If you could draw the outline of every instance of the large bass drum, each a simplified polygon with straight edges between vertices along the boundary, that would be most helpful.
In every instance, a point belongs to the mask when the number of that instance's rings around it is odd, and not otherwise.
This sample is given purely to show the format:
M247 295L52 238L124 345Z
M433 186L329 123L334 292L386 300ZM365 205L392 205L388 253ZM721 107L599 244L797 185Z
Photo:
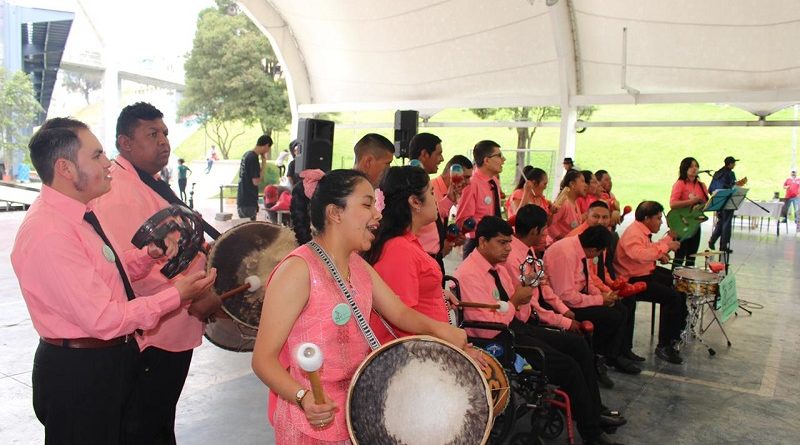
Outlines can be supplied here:
M493 421L493 402L488 385L479 366L461 350L436 338L425 336L410 336L391 341L371 353L356 371L349 390L346 413L349 432L354 444L369 445L377 444L434 445L467 445L484 444L488 439Z
M264 296L264 287L271 272L280 261L296 247L294 233L285 227L263 222L246 222L223 233L215 242L208 256L207 269L217 268L217 277L213 287L219 295L242 284L248 276L255 275L265 284L261 288L232 297L224 301L220 312L214 316L215 321L206 324L205 335L214 345L233 351L252 351L258 327Z

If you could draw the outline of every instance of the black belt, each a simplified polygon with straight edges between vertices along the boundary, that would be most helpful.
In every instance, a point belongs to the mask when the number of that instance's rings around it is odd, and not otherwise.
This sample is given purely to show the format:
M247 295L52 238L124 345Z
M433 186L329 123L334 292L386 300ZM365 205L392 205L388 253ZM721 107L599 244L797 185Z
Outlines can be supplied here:
M133 334L130 334L106 340L91 338L59 339L41 337L41 340L49 344L60 347L75 349L97 349L111 347L127 343L134 340Z

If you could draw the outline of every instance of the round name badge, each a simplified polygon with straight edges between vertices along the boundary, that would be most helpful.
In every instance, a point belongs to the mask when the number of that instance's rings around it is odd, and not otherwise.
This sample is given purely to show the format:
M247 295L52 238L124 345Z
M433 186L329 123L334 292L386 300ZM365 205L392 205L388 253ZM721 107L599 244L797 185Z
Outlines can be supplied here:
M487 205L491 204L492 202L492 198L488 196L487 195L484 199L484 203Z
M499 291L496 289L494 289L492 293L493 293L494 298L497 300L499 300L500 296Z
M111 262L115 262L116 258L116 257L113 251L109 246L104 244L102 248L102 251L103 255L107 261Z
M570 225L571 225L571 229L572 227L573 229L577 227L578 225L577 221L572 221Z
M347 323L351 317L351 312L350 308L348 304L342 303L338 303L333 309L332 314L332 318L335 324L340 326Z

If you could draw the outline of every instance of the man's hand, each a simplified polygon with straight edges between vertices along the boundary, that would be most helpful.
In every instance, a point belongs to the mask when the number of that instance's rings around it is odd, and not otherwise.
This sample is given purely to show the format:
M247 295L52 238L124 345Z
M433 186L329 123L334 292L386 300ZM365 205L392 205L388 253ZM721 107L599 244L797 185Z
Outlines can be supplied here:
M573 311L569 310L568 310L562 315L570 319L575 320L575 315Z
M169 259L175 256L178 251L178 243L180 239L180 233L177 231L173 231L166 236L163 241L166 246L166 251L154 243L149 244L146 246L148 255L154 259L159 259L163 257Z
M608 292L604 294L602 294L603 296L603 305L606 306L610 307L614 305L618 299L619 298L616 292L611 291L613 292Z
M518 286L515 290L514 294L509 298L509 303L513 304L516 307L525 306L523 305L529 304L533 294L533 290L531 287L523 286Z
M573 332L579 334L581 333L580 325L577 321L573 320L572 319L570 326L567 330L570 332Z
M748 179L747 177L743 177L743 178L735 183L736 185L741 187L747 183Z
M212 268L208 274L203 271L198 271L182 277L174 282L173 284L177 289L179 293L181 301L194 300L196 299L211 287L216 278L216 268Z
M188 309L189 314L197 318L202 321L205 321L221 307L222 301L213 289L209 288L195 299L191 304Z
M670 258L668 254L663 254L659 259L658 261L662 264L667 264L670 262Z
M449 289L445 288L443 291L445 297L448 302L453 306L458 306L460 302L459 301L453 292Z
M680 242L676 240L673 240L669 242L668 245L670 251L677 251L680 247Z

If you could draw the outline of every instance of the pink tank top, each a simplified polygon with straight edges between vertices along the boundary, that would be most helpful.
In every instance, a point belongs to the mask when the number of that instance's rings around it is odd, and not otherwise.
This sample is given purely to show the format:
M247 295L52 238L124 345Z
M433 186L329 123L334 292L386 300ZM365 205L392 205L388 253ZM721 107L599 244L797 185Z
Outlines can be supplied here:
M345 410L350 381L357 368L369 353L370 349L344 296L327 268L314 251L305 245L297 248L284 259L296 256L302 258L308 266L310 275L310 293L308 301L291 330L279 358L294 379L306 388L310 388L310 383L304 371L298 367L293 357L298 346L305 342L312 342L319 346L325 360L319 372L325 394L335 401L340 409L331 425L322 431L311 427L302 410L293 402L287 401L270 393L270 417L275 430L276 445L306 443L311 439L318 441L333 442L343 441L349 439ZM349 290L361 312L368 318L372 307L372 282L365 261L354 252L349 258L350 276Z

